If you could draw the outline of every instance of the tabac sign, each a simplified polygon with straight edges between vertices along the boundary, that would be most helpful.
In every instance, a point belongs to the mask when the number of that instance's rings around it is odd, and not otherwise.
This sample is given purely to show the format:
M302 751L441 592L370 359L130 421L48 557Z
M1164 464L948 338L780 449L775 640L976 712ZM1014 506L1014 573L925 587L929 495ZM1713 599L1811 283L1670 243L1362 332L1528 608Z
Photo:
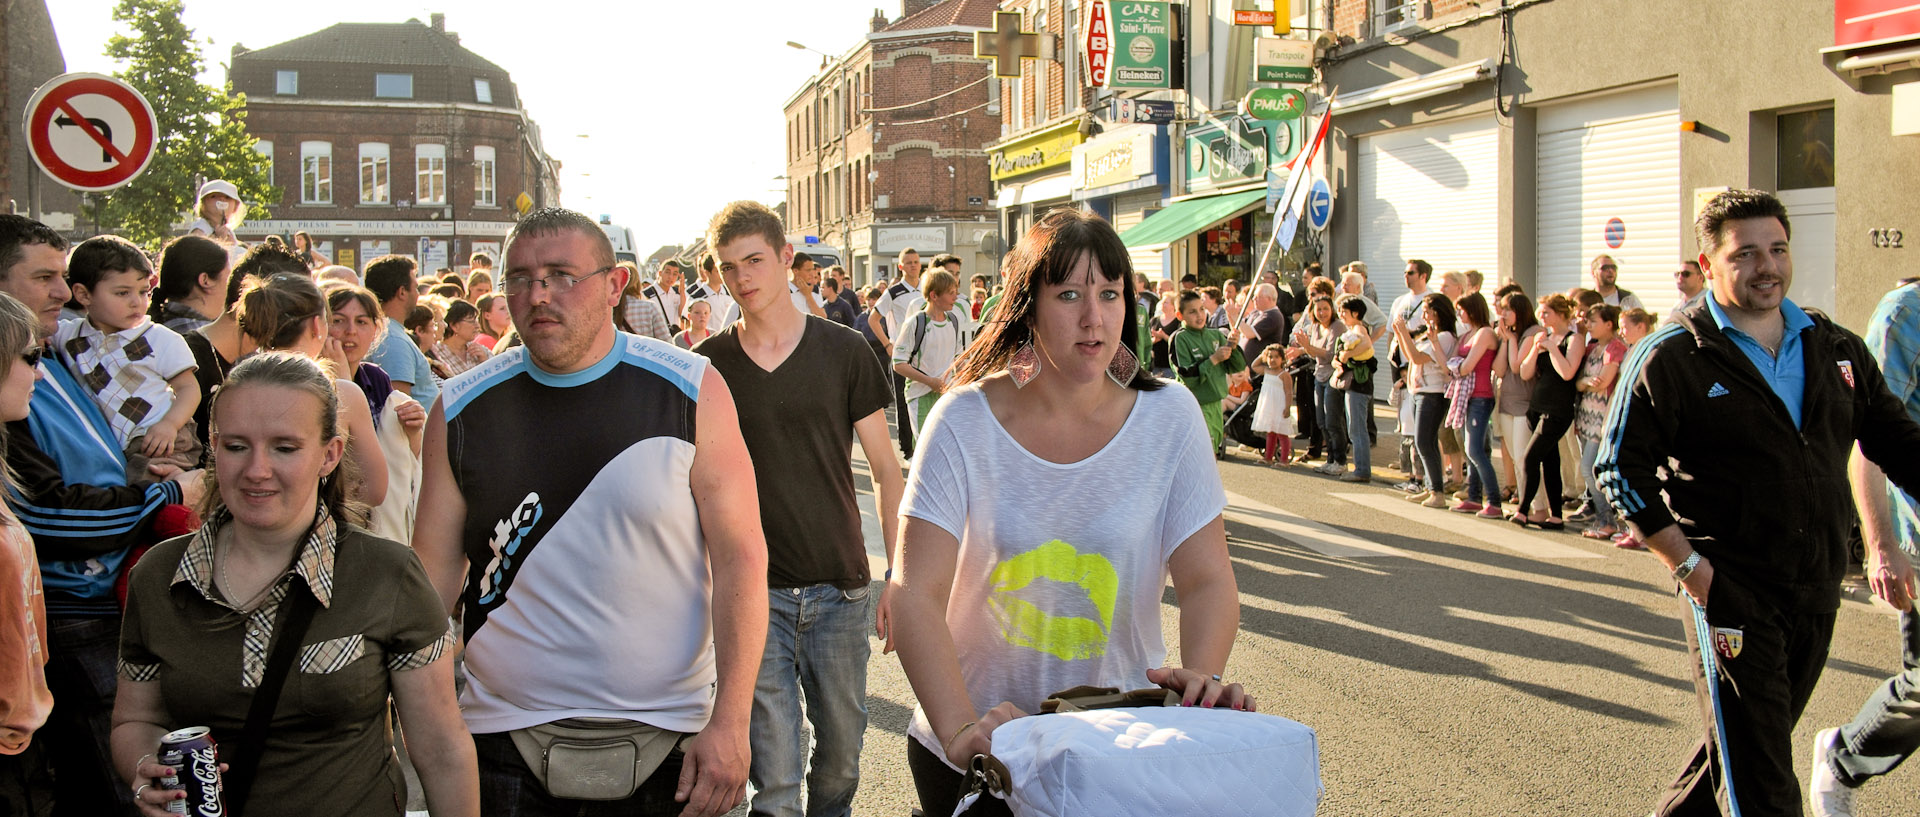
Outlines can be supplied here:
M1096 0L1090 4L1082 43L1087 84L1092 87L1105 87L1108 83L1113 51L1113 42L1107 3L1103 0Z
M996 181L1071 163L1073 147L1086 140L1079 128L1079 119L1071 119L1058 125L1019 138L989 149L990 178Z

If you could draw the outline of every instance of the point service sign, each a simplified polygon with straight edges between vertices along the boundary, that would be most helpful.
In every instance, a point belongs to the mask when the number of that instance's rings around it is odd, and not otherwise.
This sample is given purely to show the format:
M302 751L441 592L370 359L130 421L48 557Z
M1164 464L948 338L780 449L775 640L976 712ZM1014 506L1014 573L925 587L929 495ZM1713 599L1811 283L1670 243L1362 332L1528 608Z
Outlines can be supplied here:
M25 109L24 128L32 158L51 178L76 191L94 192L113 190L130 182L142 172L156 152L158 129L152 108L139 92L119 79L90 73L70 73L53 78L36 90Z

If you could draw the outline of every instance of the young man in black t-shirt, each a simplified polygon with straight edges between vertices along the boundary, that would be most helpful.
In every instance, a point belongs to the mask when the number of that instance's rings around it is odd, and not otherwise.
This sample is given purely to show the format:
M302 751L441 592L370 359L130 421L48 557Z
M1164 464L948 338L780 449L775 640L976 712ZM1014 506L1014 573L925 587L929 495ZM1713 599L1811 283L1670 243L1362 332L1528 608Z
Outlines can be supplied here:
M857 790L860 752L866 724L866 666L871 653L865 633L871 581L848 453L856 435L871 466L884 540L892 542L904 482L887 433L884 410L893 395L861 334L821 317L801 313L790 296L788 271L794 254L778 216L757 202L737 202L724 208L711 222L706 239L718 257L721 274L740 307L741 319L694 349L709 358L734 393L743 436L755 465L762 526L768 543L770 620L750 724L753 813L799 813L804 783L808 813L845 812ZM887 599L880 599L876 625L891 650ZM802 700L815 739L811 759L799 726Z

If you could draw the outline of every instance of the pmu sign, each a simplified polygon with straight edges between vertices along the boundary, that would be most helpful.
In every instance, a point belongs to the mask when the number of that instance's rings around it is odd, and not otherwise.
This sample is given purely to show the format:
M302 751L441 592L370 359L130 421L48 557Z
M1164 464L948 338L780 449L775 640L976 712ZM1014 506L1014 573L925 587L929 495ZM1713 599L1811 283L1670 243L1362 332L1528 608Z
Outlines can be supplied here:
M115 78L94 74L72 73L55 77L36 90L25 109L24 129L32 158L51 178L72 189L91 192L113 190L130 182L141 173L153 157L157 143L157 123L151 106L137 90Z
M1110 11L1106 0L1095 0L1090 5L1083 40L1087 84L1092 87L1107 87L1113 54L1113 44Z

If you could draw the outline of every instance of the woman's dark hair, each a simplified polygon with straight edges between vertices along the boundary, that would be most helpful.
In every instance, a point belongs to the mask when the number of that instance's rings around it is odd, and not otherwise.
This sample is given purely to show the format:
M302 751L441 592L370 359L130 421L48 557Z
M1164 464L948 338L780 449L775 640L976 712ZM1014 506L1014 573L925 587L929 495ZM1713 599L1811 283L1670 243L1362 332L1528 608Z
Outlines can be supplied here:
M203 236L189 235L174 239L166 244L161 251L157 286L153 293L149 316L160 321L167 301L188 297L199 284L200 275L216 278L230 264L227 250L216 242Z
M1589 318L1598 316L1602 322L1607 323L1617 333L1619 329L1621 310L1618 306L1603 303L1587 308L1587 314Z
M334 380L317 361L294 352L262 351L243 359L231 369L221 387L214 392L208 416L212 426L210 437L219 435L218 406L229 395L247 386L275 386L306 392L321 402L320 438L323 442L348 434L339 417L339 401ZM365 526L368 521L368 507L353 498L361 479L354 457L343 456L332 473L322 478L319 487L319 498L336 521ZM217 478L217 469L208 468L203 478L208 487L201 509L203 517L212 518L224 507ZM215 445L214 457L220 456Z
M241 329L263 351L287 349L299 340L309 321L317 317L325 321L328 315L327 301L309 276L297 273L277 273L268 277L250 279L241 295L236 314Z
M1457 316L1453 303L1442 294L1437 292L1432 292L1422 298L1423 307L1432 310L1434 314L1434 320L1429 324L1428 328L1433 331L1457 334Z
M1317 295L1311 299L1308 305L1305 318L1309 323L1317 325L1330 325L1337 321L1338 317L1331 298ZM1328 304L1328 319L1326 324L1321 324L1315 314L1315 307L1320 304Z
M1348 294L1340 296L1335 302L1339 312L1350 314L1363 319L1366 314L1366 303L1361 296Z
M1539 324L1534 303L1524 292L1517 289L1504 295L1498 296L1498 301L1502 308L1510 310L1515 314L1515 325L1512 327L1517 336L1523 335L1530 329Z
M1482 328L1491 328L1490 312L1485 298L1479 292L1471 292L1461 297L1455 304L1458 311L1463 317L1477 329Z
M450 301L464 298L464 291L460 286L449 283L442 283L431 288L427 294L438 295L448 299Z
M1041 286L1065 284L1082 257L1089 257L1097 265L1101 279L1123 283L1121 303L1126 310L1137 308L1130 253L1110 224L1095 214L1062 207L1045 214L1025 234L1005 260L1006 289L997 313L954 365L952 380L955 386L975 382L1003 369L1016 350L1033 340L1032 328ZM1129 351L1137 347L1137 323L1130 311L1121 318L1119 349ZM1163 385L1143 363L1127 386L1141 391L1156 390Z
M478 319L479 313L477 308L472 304L464 300L455 299L448 304L444 320L446 328L443 337L451 337L453 333L452 326L469 318Z
M434 314L431 308L418 305L411 309L403 322L403 327L411 332L428 327L434 319Z
M152 271L151 263L139 247L119 236L102 235L86 239L74 246L68 258L67 281L74 286L84 287L91 291L96 291L101 280L109 273L128 272L138 273L143 281ZM67 307L83 311L76 297L70 297Z
M357 303L376 326L375 336L367 345L368 352L383 339L388 329L388 324L381 312L377 297L363 287L341 285L330 288L326 293L329 315L337 314L347 303Z

